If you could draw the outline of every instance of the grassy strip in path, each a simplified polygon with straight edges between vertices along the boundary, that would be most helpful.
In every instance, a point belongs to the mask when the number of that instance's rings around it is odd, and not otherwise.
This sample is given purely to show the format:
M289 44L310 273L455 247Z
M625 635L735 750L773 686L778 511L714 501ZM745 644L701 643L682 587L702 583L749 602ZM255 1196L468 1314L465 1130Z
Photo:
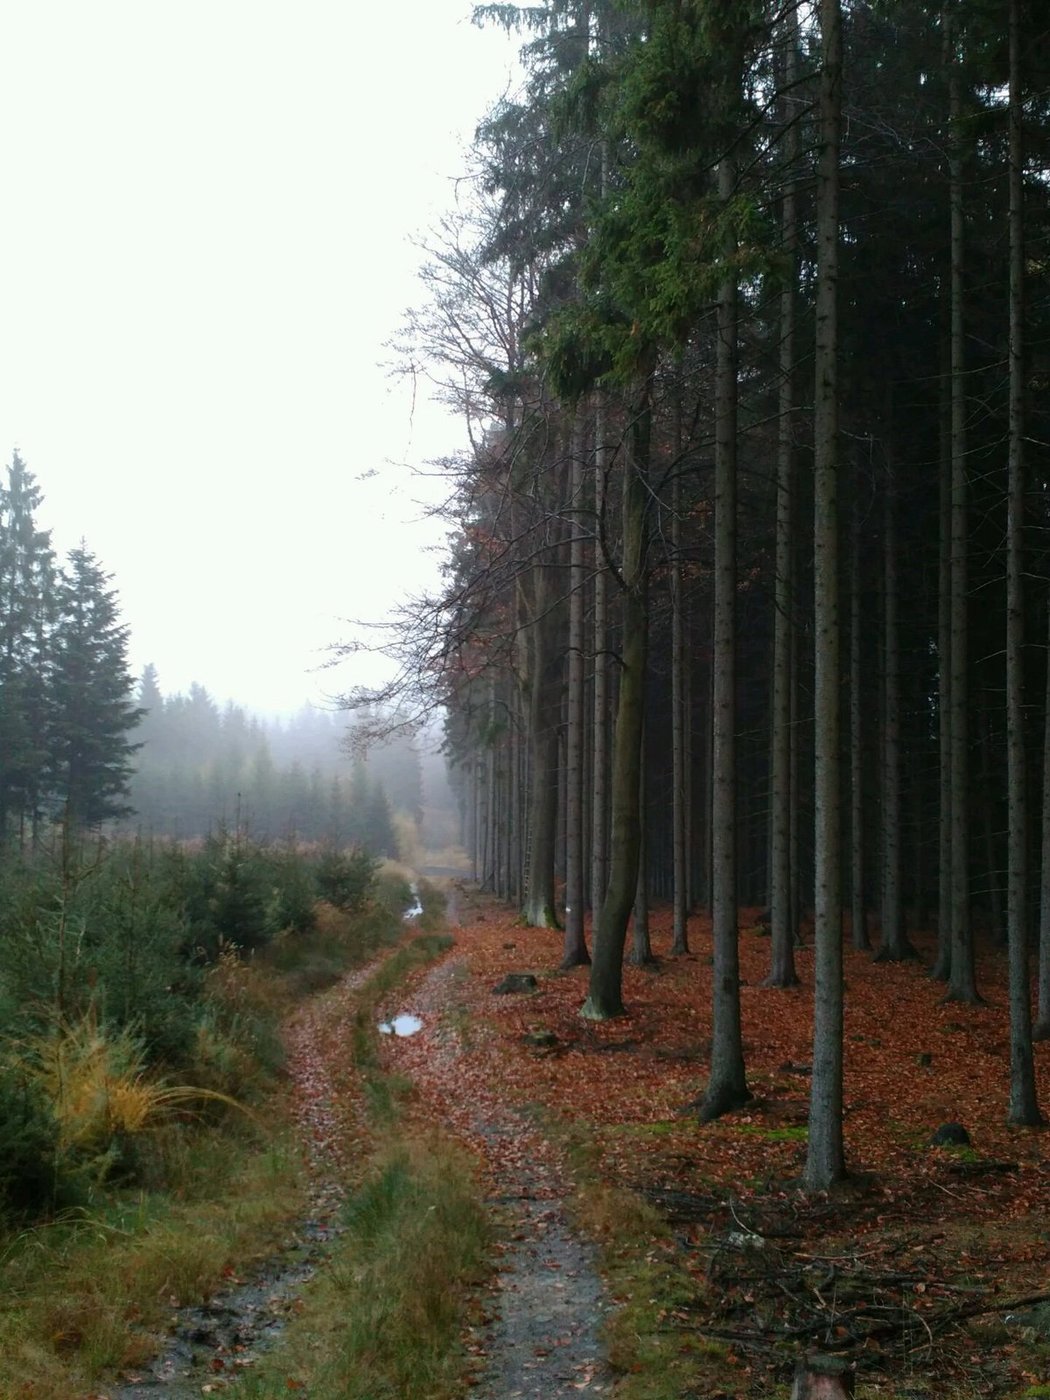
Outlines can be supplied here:
M676 1400L680 1397L738 1393L740 1371L731 1364L727 1347L718 1340L671 1328L670 1321L677 1311L694 1306L705 1285L684 1268L670 1228L660 1213L635 1193L610 1184L597 1170L598 1152L585 1122L556 1117L543 1109L533 1109L543 1131L567 1154L575 1190L567 1205L575 1224L600 1247L600 1268L615 1307L607 1316L604 1330L610 1364L617 1375L616 1400Z
M471 1158L439 1131L422 1132L406 1124L403 1108L412 1086L383 1068L378 1051L377 1018L394 989L412 972L450 947L450 938L422 935L399 948L360 990L354 1029L354 1057L364 1080L370 1112L383 1141L345 1212L346 1229L327 1264L303 1293L301 1310L281 1343L242 1382L237 1393L250 1400L269 1400L301 1390L317 1400L398 1400L419 1397L442 1400L461 1393L466 1361L461 1338L471 1290L488 1272L488 1225Z

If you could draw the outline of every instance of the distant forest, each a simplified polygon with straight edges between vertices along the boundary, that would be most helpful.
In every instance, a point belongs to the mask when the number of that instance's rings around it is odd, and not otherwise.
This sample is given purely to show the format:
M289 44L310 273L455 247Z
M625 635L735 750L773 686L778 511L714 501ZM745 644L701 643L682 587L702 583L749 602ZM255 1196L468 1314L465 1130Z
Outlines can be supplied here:
M259 842L291 840L339 847L360 846L377 856L411 858L424 813L423 762L417 741L405 736L372 742L366 759L347 753L348 716L306 707L291 719L264 721L234 703L221 707L202 684L191 684L188 694L163 695L156 667L146 666L137 684L127 666L128 637L111 577L83 542L59 564L48 531L39 528L37 517L43 496L34 476L16 451L0 488L0 850L26 852L46 845L56 819L69 829L94 830L105 824L120 832L177 839L201 838L222 828L244 832ZM427 835L437 845L451 844L456 834L451 814L432 813ZM438 808L449 802L442 760L434 754L428 780ZM380 734L384 725L372 714L369 729Z
M397 817L410 819L413 830L423 815L423 781L419 750L410 739L393 740L352 763L346 752L347 716L306 707L289 720L263 721L232 702L221 708L201 684L192 684L188 693L163 696L155 667L148 665L139 682L137 699L142 715L135 736L142 747L135 753L129 800L135 814L131 821L145 833L180 838L203 836L218 823L244 828L259 840L293 839L344 846L362 845L376 855L397 857L406 837L398 838Z

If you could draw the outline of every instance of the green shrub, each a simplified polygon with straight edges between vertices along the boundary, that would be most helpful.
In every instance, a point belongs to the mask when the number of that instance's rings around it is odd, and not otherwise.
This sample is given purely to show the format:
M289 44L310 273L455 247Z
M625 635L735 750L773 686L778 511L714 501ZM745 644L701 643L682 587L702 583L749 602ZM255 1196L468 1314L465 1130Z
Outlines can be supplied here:
M383 908L400 923L406 910L412 906L415 898L411 884L407 878L395 870L385 870L379 877L376 887L376 899Z
M47 1100L39 1085L15 1063L0 1064L0 1140L4 1144L0 1156L0 1219L18 1219L46 1214L57 1205L73 1204L79 1193L74 1182L59 1173L58 1126Z
M329 848L323 852L318 862L316 873L317 886L320 896L337 908L347 912L356 912L363 909L373 891L378 862L364 850L356 847L349 850Z
M290 930L299 934L311 932L317 924L316 903L319 894L315 868L300 852L293 849L274 852L271 856L271 873L272 877L275 921L279 930Z
M246 953L267 945L280 926L269 862L261 846L238 833L232 835L222 828L207 839L202 850L190 855L174 853L170 867L175 888L180 891L189 927L189 946L193 957L206 962L214 961L223 947L231 945Z

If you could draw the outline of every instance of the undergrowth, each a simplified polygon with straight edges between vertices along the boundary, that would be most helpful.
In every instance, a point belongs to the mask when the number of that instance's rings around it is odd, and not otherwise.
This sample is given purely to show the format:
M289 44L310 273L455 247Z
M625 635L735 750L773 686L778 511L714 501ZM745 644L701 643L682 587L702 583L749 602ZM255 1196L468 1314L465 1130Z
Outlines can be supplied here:
M294 1004L402 937L402 889L383 878L351 909L316 900L309 918L275 931L252 951L220 938L210 957L187 934L189 914L161 884L190 858L184 852L164 853L152 864L138 849L122 852L84 877L31 880L28 872L0 875L0 905L14 952L0 973L0 1027L7 1039L0 1061L0 1298L0 1400L44 1400L86 1394L102 1374L138 1366L156 1345L152 1330L164 1325L175 1305L199 1301L279 1247L290 1224L305 1212L301 1166L281 1108L279 1023ZM150 1000L161 976L168 977L166 1021L155 1018ZM139 922L160 910L162 936L135 942ZM123 907L125 924L93 921ZM134 1015L136 989L147 992L142 1017ZM228 851L206 856L228 872Z
M170 1123L156 1145L178 1190L126 1192L9 1235L0 1252L5 1307L0 1310L0 1400L50 1400L92 1393L100 1375L141 1365L155 1349L155 1331L165 1325L174 1305L205 1300L224 1276L249 1268L279 1246L290 1219L304 1210L297 1156L286 1138L275 1138L265 1146L242 1136Z

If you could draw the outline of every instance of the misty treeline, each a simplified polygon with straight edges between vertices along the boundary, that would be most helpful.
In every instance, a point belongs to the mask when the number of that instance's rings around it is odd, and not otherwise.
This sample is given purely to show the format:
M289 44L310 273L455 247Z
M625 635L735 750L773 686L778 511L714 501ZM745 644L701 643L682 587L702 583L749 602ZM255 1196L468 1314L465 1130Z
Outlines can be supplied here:
M147 666L138 682L137 699L142 716L135 735L140 745L129 787L134 826L147 833L181 839L204 835L219 822L248 830L257 839L322 843L340 847L359 845L377 856L408 856L423 809L422 765L418 747L409 736L394 736L364 757L348 757L346 717L306 707L287 720L264 721L231 703L220 708L202 685L192 684L187 694L163 695L154 666Z
M222 827L246 832L256 840L320 843L337 848L359 846L380 857L410 853L424 809L420 748L410 735L394 731L365 755L349 756L346 717L306 707L288 720L262 720L232 702L221 708L198 682L184 694L163 695L155 666L147 665L136 684L127 670L128 629L121 621L117 591L95 555L82 543L59 564L48 531L38 528L41 488L16 452L0 487L0 850L23 854L54 846L56 821L73 832L99 830L183 840L202 838Z
M800 933L815 938L816 1017L807 1182L821 1188L842 1174L842 937L889 960L913 957L917 933L936 929L933 972L953 999L976 1001L975 938L1009 948L1011 979L1010 1118L1036 1122L1027 946L1041 921L1038 1033L1050 1033L1050 765L1047 647L1049 49L1045 7L1030 0L821 0L813 5L545 0L531 6L483 5L476 18L520 31L525 84L479 124L470 190L428 239L421 306L409 317L398 349L407 372L426 375L467 418L470 449L447 463L452 550L443 590L399 619L400 690L441 696L473 862L484 885L521 905L527 923L564 926L564 963L591 962L587 1016L622 1013L621 968L633 908L632 957L646 961L648 897L673 901L675 952L687 951L687 910L710 908L714 935L713 1053L703 1113L710 1118L747 1100L736 958L739 903L769 908L771 986L791 985Z

